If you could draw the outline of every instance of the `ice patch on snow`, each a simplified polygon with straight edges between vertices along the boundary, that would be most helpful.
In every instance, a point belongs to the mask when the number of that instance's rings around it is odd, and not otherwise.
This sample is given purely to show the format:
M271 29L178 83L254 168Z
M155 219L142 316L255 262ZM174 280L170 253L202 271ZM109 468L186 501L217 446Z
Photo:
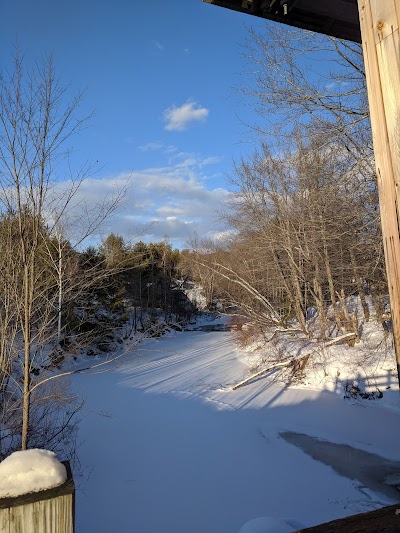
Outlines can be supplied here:
M20 451L15 452L5 459L0 464L0 498L13 497L49 489L58 486L65 482L67 478L67 474L65 466L59 462L54 452L46 450L36 449Z

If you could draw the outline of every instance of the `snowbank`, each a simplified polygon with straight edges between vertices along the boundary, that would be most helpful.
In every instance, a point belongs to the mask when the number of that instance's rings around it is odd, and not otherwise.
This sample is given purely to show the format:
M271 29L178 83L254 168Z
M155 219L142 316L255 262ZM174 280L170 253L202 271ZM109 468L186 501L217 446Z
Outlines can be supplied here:
M65 482L67 478L66 467L56 459L55 453L47 450L35 449L15 452L5 459L0 464L0 498L9 497L14 497L34 492L37 492L55 487Z

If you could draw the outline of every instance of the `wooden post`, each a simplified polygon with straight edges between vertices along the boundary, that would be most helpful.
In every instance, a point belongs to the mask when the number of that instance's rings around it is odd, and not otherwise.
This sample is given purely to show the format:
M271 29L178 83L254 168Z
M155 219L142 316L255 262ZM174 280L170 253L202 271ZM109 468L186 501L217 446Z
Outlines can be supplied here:
M400 0L358 0L359 13L371 119L378 185L382 228L392 319L394 343L396 353L397 367L400 382L400 41L399 36Z
M67 471L67 480L60 486L54 488L15 497L0 498L0 533L74 533L75 509L75 488L69 463L64 461Z

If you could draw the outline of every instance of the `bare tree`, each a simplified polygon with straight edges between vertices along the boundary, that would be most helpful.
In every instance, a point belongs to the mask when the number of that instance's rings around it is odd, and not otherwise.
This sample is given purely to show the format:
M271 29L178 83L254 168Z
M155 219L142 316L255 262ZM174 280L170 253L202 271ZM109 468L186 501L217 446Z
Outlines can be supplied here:
M373 153L363 56L361 45L311 32L269 24L260 32L249 29L249 42L244 48L245 57L249 65L249 69L245 71L246 80L238 91L245 97L245 103L255 108L262 121L251 125L254 130L271 141L273 137L284 140L293 123L307 124L312 121L334 142L343 146L357 161L361 162L365 173L371 177L375 175Z
M62 311L72 302L84 297L99 277L96 267L79 273L79 262L75 249L63 235L63 222L85 175L85 168L61 191L57 173L68 160L69 138L81 130L87 118L80 119L76 117L82 93L68 101L66 88L57 79L52 58L47 58L29 71L25 70L23 61L17 52L12 72L0 76L0 207L2 239L0 245L2 276L0 287L2 306L0 310L1 365L2 399L13 403L13 409L22 413L21 448L26 449L34 432L34 422L31 418L33 402L39 402L38 390L43 391L56 376L43 374L38 378L39 370L43 372L52 347L60 343L62 331ZM80 206L82 215L80 233L75 240L75 246L89 235L116 206L119 194L115 197L107 199L100 205L87 210L83 202Z
M245 80L239 90L245 104L255 109L261 119L248 125L263 146L254 156L236 165L232 177L235 193L228 218L238 232L230 265L236 271L246 272L240 268L241 258L249 248L267 272L272 282L263 290L274 306L283 303L274 299L274 287L284 290L287 313L293 311L302 330L308 334L306 319L307 307L316 306L321 327L320 333L323 338L333 332L327 312L328 305L332 305L335 326L339 332L356 326L348 313L343 295L357 293L360 297L366 321L370 318L365 290L371 291L377 306L385 289L385 279L371 135L362 49L359 45L309 32L267 24L262 32L249 31L249 41L245 48L245 57L248 67L244 72ZM252 268L245 275L248 280Z
M225 249L204 253L197 250L193 258L202 268L214 273L217 292L222 292L246 314L262 331L269 326L287 327L294 316L300 330L309 336L312 332L308 326L308 311L315 306L319 328L313 327L313 332L325 340L333 334L358 333L357 322L346 307L346 297L358 293L363 303L365 320L369 319L364 287L373 292L369 274L375 270L383 271L382 263L377 270L376 258L370 252L380 244L379 223L375 212L374 191L355 165L352 155L340 145L328 141L319 127L309 123L306 131L297 126L280 152L273 152L265 145L250 158L237 164L231 180L235 191L232 195L227 218L238 234Z

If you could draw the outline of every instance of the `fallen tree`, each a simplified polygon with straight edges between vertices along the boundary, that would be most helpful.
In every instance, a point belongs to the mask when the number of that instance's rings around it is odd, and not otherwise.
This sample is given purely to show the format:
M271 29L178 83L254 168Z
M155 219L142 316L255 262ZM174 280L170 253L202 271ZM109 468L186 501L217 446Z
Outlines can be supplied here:
M307 363L311 354L308 354L299 358L291 358L287 360L279 362L275 362L273 365L254 374L253 374L244 380L238 383L232 387L232 390L236 390L249 383L277 369L287 367L293 367L293 376L299 371L303 371Z

